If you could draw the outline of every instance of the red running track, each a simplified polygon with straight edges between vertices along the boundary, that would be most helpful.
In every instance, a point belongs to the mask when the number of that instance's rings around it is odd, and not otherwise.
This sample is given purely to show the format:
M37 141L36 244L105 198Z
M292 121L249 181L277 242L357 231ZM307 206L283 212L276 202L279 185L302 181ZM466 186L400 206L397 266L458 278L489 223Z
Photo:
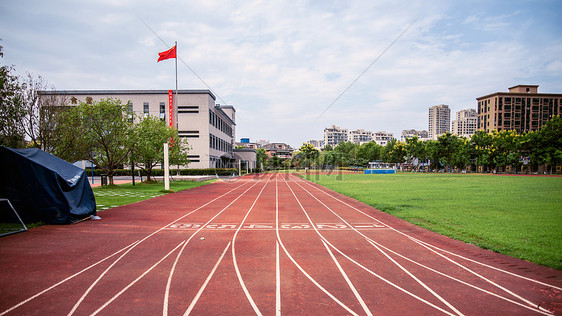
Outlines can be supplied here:
M66 226L45 226L0 239L0 315L114 315L118 314L163 315L201 314L242 315L349 315L444 314L448 315L517 314L560 314L562 310L562 272L501 255L462 243L407 223L350 198L288 174L270 174L217 183L101 212L103 219Z

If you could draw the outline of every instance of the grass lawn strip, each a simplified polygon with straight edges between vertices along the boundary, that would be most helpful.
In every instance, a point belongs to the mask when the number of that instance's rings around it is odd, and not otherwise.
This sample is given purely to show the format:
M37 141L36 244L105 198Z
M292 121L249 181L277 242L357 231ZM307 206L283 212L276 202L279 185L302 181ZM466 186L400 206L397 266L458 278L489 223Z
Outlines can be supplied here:
M305 178L361 201L383 211L423 227L462 241L474 244L483 248L557 269L562 270L562 190L562 177L511 177L505 176L454 174L422 174L400 173L393 175L378 175L346 174L342 176L309 175Z
M129 204L167 194L166 192L162 192L164 188L163 182L159 182L155 183L137 183L134 187L131 183L118 185L97 187L93 189L96 200L96 207L98 211L102 211L116 207ZM170 190L176 192L208 184L213 182L216 180L210 180L199 182L191 181L176 181L170 182Z

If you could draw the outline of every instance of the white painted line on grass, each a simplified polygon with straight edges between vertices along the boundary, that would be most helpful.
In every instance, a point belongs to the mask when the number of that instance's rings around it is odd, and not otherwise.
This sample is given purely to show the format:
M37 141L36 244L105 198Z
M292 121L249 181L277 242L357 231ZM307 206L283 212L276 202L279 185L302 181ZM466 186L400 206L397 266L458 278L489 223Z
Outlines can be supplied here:
M193 309L201 295L205 289L207 285L213 276L215 272L220 264L226 253L231 244L231 242L229 242L222 253L220 257L211 271L205 281L192 301L189 306L184 315L189 315Z

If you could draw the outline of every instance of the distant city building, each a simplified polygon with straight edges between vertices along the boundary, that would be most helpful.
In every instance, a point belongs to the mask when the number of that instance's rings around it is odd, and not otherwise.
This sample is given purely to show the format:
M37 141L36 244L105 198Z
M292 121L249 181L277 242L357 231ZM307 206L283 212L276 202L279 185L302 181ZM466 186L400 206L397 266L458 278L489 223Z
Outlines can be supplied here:
M128 104L129 108L136 114L136 119L130 117L131 123L136 123L149 115L157 117L166 122L170 122L170 113L172 117L171 127L177 128L179 137L187 139L191 148L187 155L190 160L188 168L217 168L230 167L236 164L233 153L235 129L235 110L233 106L215 104L216 98L210 90L178 90L177 101L172 103L171 113L169 107L171 97L168 90L53 90L53 91L39 91L40 98L55 98L60 106L76 106L82 102L88 103L97 102L102 99L112 98L121 100L122 104Z
M477 113L476 109L466 109L456 112L456 120L453 120L452 125L452 133L461 136L467 137L467 138L472 136L476 130L477 126Z
M429 107L428 128L429 139L437 139L438 136L446 132L450 131L450 109L448 105L443 104L435 106Z
M292 158L292 156L294 149L289 145L285 143L269 143L262 147L266 150L269 159L270 158L274 156L275 156L282 159Z
M381 131L373 133L373 139L378 145L385 146L394 138L394 134L392 133L388 133L384 131Z
M324 140L310 140L305 143L310 144L315 148L319 150L323 148L324 146Z
M369 142L373 140L373 132L369 131L366 131L362 129L357 129L359 130L349 131L348 136L348 141L357 144L361 144Z
M506 130L515 130L519 133L540 130L544 124L554 116L562 114L562 94L546 93L538 93L538 85L518 85L510 88L508 92L498 92L476 98L478 102L478 109L477 130L490 132L495 130L499 131Z
M333 147L337 146L340 143L349 141L348 140L348 130L346 129L341 129L338 127L334 125L333 125L329 128L325 128L324 131L324 143L325 145L329 145Z
M424 130L420 130L410 129L408 130L403 130L401 136L401 141L405 142L406 140L415 136L417 136L420 141L425 141L429 139L429 136L428 131Z
M256 143L250 142L250 139L248 138L241 138L240 141L235 143L237 149L241 148L256 149L260 148L260 146Z

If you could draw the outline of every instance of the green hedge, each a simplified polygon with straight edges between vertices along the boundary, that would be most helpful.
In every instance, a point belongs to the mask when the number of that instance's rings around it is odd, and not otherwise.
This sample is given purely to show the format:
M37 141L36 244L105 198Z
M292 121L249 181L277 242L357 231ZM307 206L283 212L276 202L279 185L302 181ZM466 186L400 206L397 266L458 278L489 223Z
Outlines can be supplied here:
M233 173L237 174L239 170L232 168L208 168L206 169L180 169L179 171L180 175L210 175L229 176L233 174ZM131 170L129 169L114 169L114 176L131 176ZM161 169L152 169L152 176L163 176L165 170ZM143 170L135 167L135 176L141 175L146 177L146 172ZM94 176L99 176L104 172L100 169L94 169ZM179 170L171 168L170 171L170 175L177 175L178 171ZM90 177L92 173L91 169L87 169L86 174Z

